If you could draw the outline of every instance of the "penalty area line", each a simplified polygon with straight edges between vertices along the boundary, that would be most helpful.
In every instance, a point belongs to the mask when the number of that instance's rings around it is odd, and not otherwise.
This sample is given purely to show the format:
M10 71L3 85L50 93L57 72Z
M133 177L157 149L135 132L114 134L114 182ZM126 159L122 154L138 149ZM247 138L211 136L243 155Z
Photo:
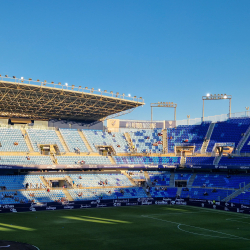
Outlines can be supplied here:
M152 217L144 215L140 215L143 216L141 217L148 218L160 221L169 223L176 224L178 229L182 231L184 231L188 233L204 236L219 238L237 239L250 240L250 239L242 237L229 234L213 230L199 227L190 225L177 222L165 220ZM221 234L226 236L224 237L220 236L216 236L210 235L200 234L188 231L185 230L180 228L180 226L185 226L198 229L204 230L206 231ZM231 238L232 237L234 238Z

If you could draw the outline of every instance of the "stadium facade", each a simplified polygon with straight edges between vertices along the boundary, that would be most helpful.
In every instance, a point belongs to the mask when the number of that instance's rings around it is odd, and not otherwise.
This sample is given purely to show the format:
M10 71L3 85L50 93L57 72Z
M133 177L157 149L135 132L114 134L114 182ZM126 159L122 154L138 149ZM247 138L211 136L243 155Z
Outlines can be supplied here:
M228 208L228 204L236 204L230 207L250 206L250 118L246 115L215 122L205 120L194 125L178 125L178 121L132 121L118 120L117 116L131 111L135 108L144 105L144 100L140 98L111 93L107 97L107 91L95 94L93 89L65 86L52 83L53 87L47 87L48 83L37 80L35 84L30 79L26 81L13 77L11 81L7 76L0 83L0 95L1 99L0 110L0 212L12 211L23 211L37 209L84 207L155 204L171 203L182 204L194 204L202 206L219 206L223 209ZM107 126L103 126L103 121L107 119Z

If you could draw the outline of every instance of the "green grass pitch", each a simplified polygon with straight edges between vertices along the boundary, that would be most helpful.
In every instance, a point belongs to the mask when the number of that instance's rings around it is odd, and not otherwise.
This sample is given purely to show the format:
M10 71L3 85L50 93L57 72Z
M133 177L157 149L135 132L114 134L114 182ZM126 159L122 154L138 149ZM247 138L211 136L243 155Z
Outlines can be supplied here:
M155 205L151 206L118 207L66 210L0 214L0 239L23 242L37 246L41 250L62 250L81 249L85 250L99 249L103 250L132 249L141 250L172 249L177 250L181 249L190 250L198 249L209 250L217 250L250 249L250 215L241 214L201 208L185 206L176 206Z

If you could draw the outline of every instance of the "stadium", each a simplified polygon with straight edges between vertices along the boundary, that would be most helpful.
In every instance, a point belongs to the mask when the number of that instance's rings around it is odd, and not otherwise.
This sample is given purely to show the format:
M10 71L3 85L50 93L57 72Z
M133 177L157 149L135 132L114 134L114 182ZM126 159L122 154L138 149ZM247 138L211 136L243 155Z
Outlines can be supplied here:
M6 76L1 76L0 87L1 102L0 107L0 214L1 247L11 249L147 249L156 248L183 249L211 249L211 243L214 249L249 249L249 239L248 231L250 207L250 118L247 112L218 117L214 119L209 118L181 121L176 120L150 121L121 120L116 118L145 104L143 98L116 93L65 85ZM225 98L229 96L208 96L204 98ZM172 107L174 103L157 103L161 106L168 105ZM26 245L12 246L13 242L21 242Z

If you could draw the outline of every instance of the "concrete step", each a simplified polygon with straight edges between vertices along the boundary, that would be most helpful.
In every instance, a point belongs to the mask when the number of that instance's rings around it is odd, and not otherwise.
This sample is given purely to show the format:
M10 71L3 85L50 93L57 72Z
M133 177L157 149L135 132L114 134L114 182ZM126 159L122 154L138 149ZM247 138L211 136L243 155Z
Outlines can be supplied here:
M246 186L239 189L234 192L222 200L222 201L227 202L231 200L236 197L249 188L250 188L250 184L249 182Z
M84 134L81 130L78 130L78 132L81 138L85 144L89 152L93 152L93 150L88 141Z
M173 172L171 172L170 180L169 185L169 187L175 187L175 179L174 181L175 173Z
M74 200L70 194L69 193L67 189L65 188L61 190L63 191L65 195L69 202L70 201L74 201Z
M150 193L151 192L147 193L146 188L147 187L142 187L146 194L148 198L151 198L152 197Z
M108 156L108 158L112 164L116 164L116 163L113 157L112 156Z
M250 135L250 126L249 126L246 132L245 133L245 134L241 139L236 148L236 153L239 154L240 154L240 152L244 145L248 139Z
M41 180L47 189L49 186L47 183L47 182L44 177L45 176L40 176L40 177Z
M203 142L203 144L201 148L201 153L203 153L201 154L206 153L209 142L215 125L215 123L211 123L206 134L206 138L207 140Z
M144 171L144 175L146 179L148 186L152 187L152 183L148 173L147 171Z
M180 196L181 196L182 188L183 187L178 187L177 190L177 195Z
M132 177L127 174L126 171L121 171L121 173L125 175L130 181L133 186L137 186L135 182Z
M55 130L56 133L64 149L66 153L69 152L70 152L70 151L62 135L59 130Z
M131 152L135 151L133 149L133 145L134 147L130 134L127 132L125 132L124 135L125 137Z
M196 177L196 173L193 173L188 182L187 185L188 188L191 188Z
M29 150L29 152L33 152L32 153L34 152L30 139L28 135L28 132L27 134L25 129L21 129L22 134Z

